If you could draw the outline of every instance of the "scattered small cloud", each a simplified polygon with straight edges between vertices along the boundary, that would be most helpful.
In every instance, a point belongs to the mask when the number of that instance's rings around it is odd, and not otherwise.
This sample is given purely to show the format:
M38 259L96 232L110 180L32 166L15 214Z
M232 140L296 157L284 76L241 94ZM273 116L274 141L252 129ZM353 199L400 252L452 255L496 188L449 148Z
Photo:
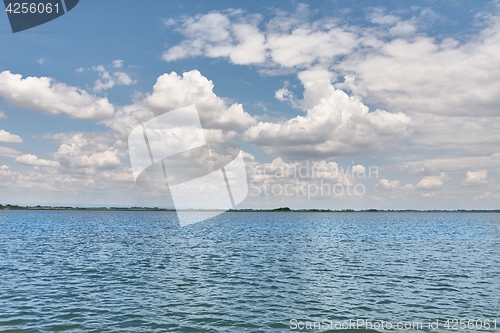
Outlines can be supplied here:
M116 72L113 74L116 79L118 84L123 85L130 85L134 83L135 83L135 81L131 79L129 75L123 72Z
M276 91L275 92L275 98L279 100L280 101L285 101L289 99L289 98L293 98L293 93L285 87L284 87L282 88L281 88Z
M254 107L262 109L265 112L269 111L268 110L267 105L265 103L261 102L256 102L258 103L254 103L253 106Z
M39 65L40 65L44 64L46 60L46 58L39 58L37 59L36 60Z
M424 190L436 190L441 188L444 184L444 180L448 179L448 175L446 172L442 172L439 176L426 176L415 186L419 189Z
M415 186L414 185L410 183L411 184L407 184L401 187L401 189L409 191L411 191L415 189Z
M99 79L95 81L94 90L96 92L98 92L112 88L116 85L129 85L137 83L129 75L123 72L116 72L112 73L107 70L103 65L92 66L92 69L99 74ZM120 65L121 68L121 63L112 65L116 68L118 68L115 66Z
M165 18L167 19L163 19L162 22L165 27L169 27L174 25L178 23L177 22L175 19L171 18Z
M390 181L386 179L379 179L381 180L377 183L376 188L379 189L386 191L393 191L399 188L400 186L400 181L398 180Z
M279 89L275 91L275 98L280 101L283 102L287 102L291 107L300 109L300 103L295 97L292 91L290 91L286 86L284 87Z
M373 195L373 196L370 197L371 200L378 202L385 202L385 199L381 197Z
M362 175L366 173L366 168L362 165L354 165L352 168L352 172L357 174L358 175Z
M494 193L490 191L488 191L482 195L478 197L474 197L473 200L475 201L484 200L491 201L497 203L500 199L500 194L498 193Z
M38 158L36 155L30 154L26 154L24 155L19 156L13 161L16 163L22 165L37 166L54 167L58 167L60 163L56 161L52 161Z
M466 178L463 180L462 185L468 186L475 185L487 184L488 182L487 177L488 179L488 173L486 170L472 171L468 170L466 174Z
M20 136L13 134L10 133L2 129L1 131L0 129L0 143L22 143L23 141L23 140Z
M382 8L375 8L372 13L368 15L369 20L373 23L375 24L384 25L391 25L395 24L401 20L401 18L397 16L390 14L385 13L384 9Z
M124 60L118 59L117 60L113 60L112 62L112 66L115 68L121 68L123 66Z

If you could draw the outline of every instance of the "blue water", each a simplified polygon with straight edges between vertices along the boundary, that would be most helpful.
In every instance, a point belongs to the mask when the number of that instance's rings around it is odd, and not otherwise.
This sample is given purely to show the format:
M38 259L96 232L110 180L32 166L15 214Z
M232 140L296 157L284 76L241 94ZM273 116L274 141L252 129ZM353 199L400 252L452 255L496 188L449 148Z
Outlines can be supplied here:
M86 332L291 332L291 319L302 323L326 320L338 322L360 319L374 321L439 321L439 331L446 331L443 326L446 319L495 319L500 332L500 214L448 213L226 213L210 221L183 228L177 227L175 214L160 212L26 211L1 211L0 216L0 332L34 332L57 331ZM301 331L326 332L329 328ZM458 331L486 331L475 328ZM420 331L432 331L425 327Z

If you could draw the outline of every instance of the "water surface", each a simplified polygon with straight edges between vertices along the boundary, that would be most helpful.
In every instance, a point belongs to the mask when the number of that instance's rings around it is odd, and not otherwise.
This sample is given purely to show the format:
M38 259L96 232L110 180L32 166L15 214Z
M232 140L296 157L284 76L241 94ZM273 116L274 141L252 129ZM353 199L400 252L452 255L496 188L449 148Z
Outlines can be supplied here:
M225 213L210 221L183 228L178 228L175 213L157 212L36 211L2 211L0 218L0 332L32 332L55 331L91 332L290 332L290 321L344 321L360 319L375 321L421 321L455 319L496 319L500 327L500 214L447 213Z

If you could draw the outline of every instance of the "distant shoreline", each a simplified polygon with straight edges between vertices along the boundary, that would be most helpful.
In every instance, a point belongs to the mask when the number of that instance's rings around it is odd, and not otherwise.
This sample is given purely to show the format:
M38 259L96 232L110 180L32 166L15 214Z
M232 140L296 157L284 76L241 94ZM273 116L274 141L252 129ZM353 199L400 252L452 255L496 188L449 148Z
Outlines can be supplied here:
M422 210L408 209L396 210L368 209L362 210L344 209L340 210L320 209L292 209L288 207L279 207L281 208L269 209L232 209L227 212L288 212L292 213L295 212L340 213L369 212L426 212L437 213L441 212L466 213L500 213L500 209L496 210L467 210L463 209L453 210ZM175 212L176 210L172 208L144 207L82 207L60 206L43 206L39 205L35 206L4 205L0 204L0 210L17 210L52 211L56 210L59 211L150 211ZM190 209L182 211L202 212L219 211L224 211L222 210L209 210Z

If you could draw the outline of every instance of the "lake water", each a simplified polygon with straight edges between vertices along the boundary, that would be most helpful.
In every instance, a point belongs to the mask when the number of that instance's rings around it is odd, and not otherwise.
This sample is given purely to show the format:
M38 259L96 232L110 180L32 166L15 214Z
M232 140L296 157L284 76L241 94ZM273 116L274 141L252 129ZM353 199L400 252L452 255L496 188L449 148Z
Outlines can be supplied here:
M380 322L423 323L423 327L408 331L444 332L446 319L474 320L472 326L457 331L495 331L492 321L497 320L496 331L500 331L500 214L452 213L226 213L210 221L182 228L177 227L175 213L162 212L25 211L0 211L0 332L39 332L47 331L104 332L325 332L357 320L369 321L373 326ZM315 322L330 324L313 330L305 326ZM366 332L367 326L351 327L350 332ZM428 328L429 319L439 325L437 330ZM484 328L487 319L491 322L489 330Z

